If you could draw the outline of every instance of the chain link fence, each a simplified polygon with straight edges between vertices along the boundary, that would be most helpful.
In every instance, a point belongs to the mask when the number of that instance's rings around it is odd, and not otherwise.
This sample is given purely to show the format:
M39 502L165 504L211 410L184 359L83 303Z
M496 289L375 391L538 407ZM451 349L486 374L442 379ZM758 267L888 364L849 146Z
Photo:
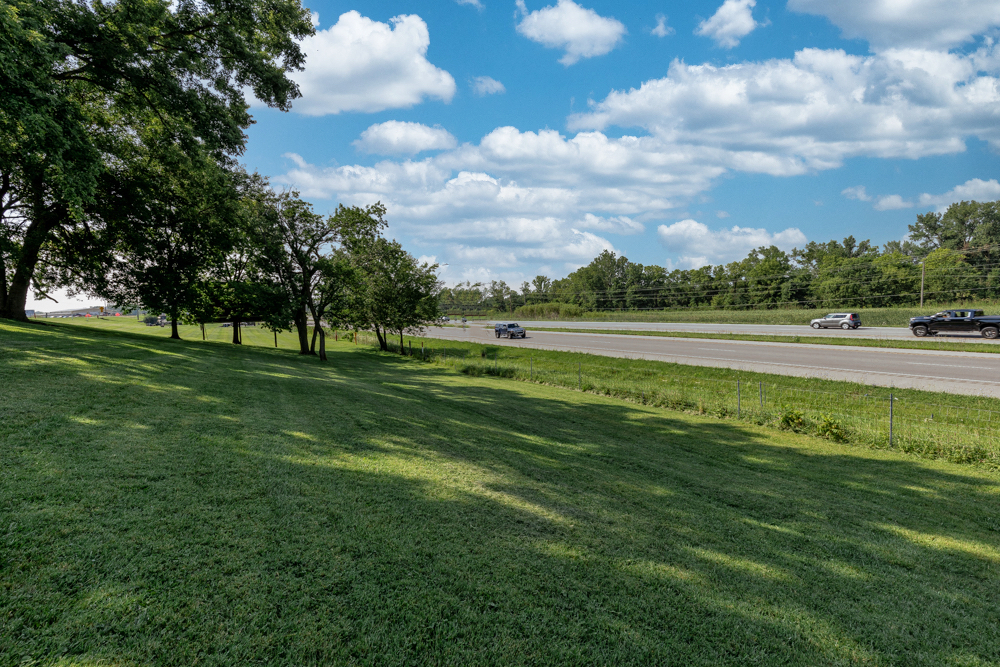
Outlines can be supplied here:
M746 378L734 370L732 379L694 378L646 368L621 371L607 365L587 365L585 355L565 353L573 362L555 362L519 348L516 356L504 356L496 347L477 345L462 347L435 340L418 341L415 348L412 338L403 349L403 353L430 363L446 365L471 376L487 376L540 383L608 396L644 405L713 416L819 436L833 441L900 450L931 458L941 458L957 462L978 462L1000 465L1000 411L989 409L918 400L887 388L850 385L851 390L838 392ZM358 342L379 347L375 335L360 333ZM399 341L389 342L389 351L400 354Z

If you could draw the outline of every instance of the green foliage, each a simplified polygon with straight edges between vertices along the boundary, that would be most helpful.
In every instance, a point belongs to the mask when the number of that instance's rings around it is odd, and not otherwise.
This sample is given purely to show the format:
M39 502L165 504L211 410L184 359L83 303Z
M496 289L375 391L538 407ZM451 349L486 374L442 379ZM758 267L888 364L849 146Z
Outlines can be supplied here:
M117 186L125 196L100 201L90 206L90 218L102 224L81 235L76 245L67 247L64 252L72 261L73 270L93 291L114 303L165 312L173 322L196 311L196 304L203 296L203 283L210 268L221 263L234 246L238 227L238 192L231 172L219 166L211 156L198 151L185 151L158 128L149 127L135 148L136 158L116 174Z
M313 32L309 14L296 0L244 0L79 2L72 0L5 0L0 3L0 137L0 168L6 201L20 202L15 211L0 210L3 243L0 251L4 280L0 316L21 318L30 282L46 283L45 271L63 271L71 276L100 262L105 249L88 236L105 222L90 206L130 206L133 221L143 222L143 201L121 185L142 168L151 132L196 162L204 152L225 168L244 150L244 130L253 122L242 92L247 88L267 104L286 110L299 91L287 74L303 65L300 39Z
M523 319L529 318L536 319L570 319L579 317L585 312L580 305L555 302L548 302L546 303L537 303L524 305L516 309L515 315Z
M822 437L829 439L836 442L842 442L846 441L846 435L843 429L837 421L830 415L822 414L820 423L817 426L817 434Z
M786 409L780 414L778 422L780 428L797 432L802 431L806 425L805 417L803 411L792 409Z

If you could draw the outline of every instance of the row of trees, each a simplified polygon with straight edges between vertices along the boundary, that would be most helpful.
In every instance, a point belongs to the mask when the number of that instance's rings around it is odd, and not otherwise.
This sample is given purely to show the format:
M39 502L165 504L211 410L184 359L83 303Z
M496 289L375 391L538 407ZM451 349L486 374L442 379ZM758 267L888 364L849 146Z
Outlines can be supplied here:
M244 90L270 106L286 111L300 92L287 74L302 67L301 39L314 32L308 11L296 0L116 0L101 2L68 0L0 0L0 233L0 317L23 319L29 288L42 295L65 285L120 304L168 313L175 338L179 321L232 321L235 342L239 342L240 321L259 320L276 330L297 329L302 353L325 352L322 326L308 340L307 322L374 328L380 338L434 317L436 282L433 266L420 265L396 243L384 238L385 210L381 205L338 209L333 216L319 216L293 192L275 193L261 176L246 173L239 164L251 118Z
M484 284L464 283L442 293L442 309L449 313L485 309L506 312L534 304L569 304L583 310L644 310L674 308L818 308L879 307L919 304L922 297L935 302L958 302L976 299L1000 300L1000 202L972 202L955 203L944 212L918 215L905 240L888 242L882 249L853 237L824 243L810 242L803 248L786 252L774 246L757 248L741 260L722 265L669 271L659 266L643 266L607 250L585 266L558 281L539 276L514 291L501 281Z

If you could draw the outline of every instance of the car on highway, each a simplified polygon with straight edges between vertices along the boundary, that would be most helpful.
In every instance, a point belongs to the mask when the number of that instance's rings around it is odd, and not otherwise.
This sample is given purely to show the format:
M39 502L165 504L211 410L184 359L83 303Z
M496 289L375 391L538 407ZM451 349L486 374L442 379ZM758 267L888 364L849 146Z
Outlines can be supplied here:
M1000 335L1000 316L986 316L982 310L969 310L963 309L942 311L930 316L910 318L909 327L914 335L919 337L954 334L977 333L988 339L997 339Z
M497 338L506 337L510 339L517 338L526 338L526 333L525 329L516 323L495 323L495 334Z
M813 329L826 328L839 328L847 330L860 328L861 324L860 316L855 313L831 313L824 317L811 320L810 325Z

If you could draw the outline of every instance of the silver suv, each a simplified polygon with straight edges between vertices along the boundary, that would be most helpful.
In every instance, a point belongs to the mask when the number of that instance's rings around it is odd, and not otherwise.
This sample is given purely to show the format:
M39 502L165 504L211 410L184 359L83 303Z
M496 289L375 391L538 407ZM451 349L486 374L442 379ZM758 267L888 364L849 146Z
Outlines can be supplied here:
M497 338L506 337L510 339L517 338L526 338L526 331L516 323L495 323L495 334Z
M821 318L811 320L810 325L814 329L835 327L833 328L841 328L846 330L860 328L861 322L859 315L855 313L833 313Z

